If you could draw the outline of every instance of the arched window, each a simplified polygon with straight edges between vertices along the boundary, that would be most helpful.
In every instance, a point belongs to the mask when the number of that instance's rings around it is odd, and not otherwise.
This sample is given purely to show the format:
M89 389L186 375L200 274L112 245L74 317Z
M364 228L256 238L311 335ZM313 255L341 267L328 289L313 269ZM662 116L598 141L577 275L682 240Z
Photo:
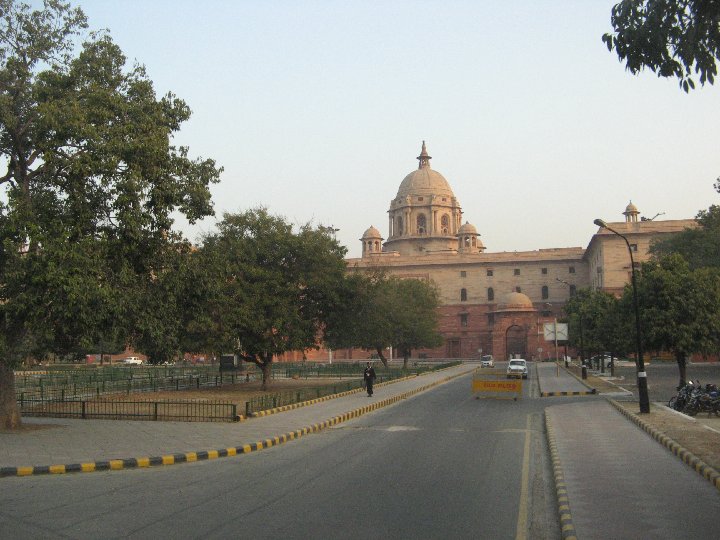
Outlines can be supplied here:
M398 235L402 235L403 233L403 221L402 217L397 217L396 220L396 234Z
M448 234L449 232L450 219L448 215L444 214L441 218L441 230L443 234Z
M549 295L549 290L547 286L542 286L541 293L542 299L548 299Z
M426 230L426 216L423 214L419 214L417 217L417 233L420 234L425 234Z
M380 251L380 245L378 241L376 241L375 244L375 251L378 252Z
M467 301L467 290L464 288L462 288L460 292L460 297L461 301Z
M466 248L470 247L470 237L464 237L464 243Z
M488 301L494 301L494 289L491 287L487 289L487 295Z

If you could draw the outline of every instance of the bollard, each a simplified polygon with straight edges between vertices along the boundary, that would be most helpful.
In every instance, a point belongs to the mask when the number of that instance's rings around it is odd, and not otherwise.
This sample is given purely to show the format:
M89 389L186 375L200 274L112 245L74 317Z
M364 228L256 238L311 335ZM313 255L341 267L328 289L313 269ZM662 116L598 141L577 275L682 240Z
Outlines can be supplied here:
M583 365L582 368L582 378L583 380L587 379L587 366Z

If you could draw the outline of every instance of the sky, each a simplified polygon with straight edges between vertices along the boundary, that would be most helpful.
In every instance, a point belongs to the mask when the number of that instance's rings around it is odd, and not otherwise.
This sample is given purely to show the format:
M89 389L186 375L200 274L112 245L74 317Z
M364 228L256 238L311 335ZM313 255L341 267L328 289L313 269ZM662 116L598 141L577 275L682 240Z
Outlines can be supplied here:
M179 219L177 224L193 242L212 230L223 214L263 206L293 223L332 226L351 257L361 256L360 235L372 224L387 237L389 205L404 177L417 168L422 141L426 140L432 167L446 178L463 208L463 220L476 225L488 252L537 250L542 248L586 246L597 228L592 220L623 221L622 211L631 200L646 218L686 219L720 201L712 185L720 174L720 87L707 86L685 95L675 79L658 79L651 71L633 77L600 39L610 28L610 12L615 0L515 1L399 1L85 0L72 2L86 11L91 29L106 28L131 62L144 64L159 96L171 91L187 102L194 114L175 137L175 144L188 145L192 157L214 158L224 169L220 183L211 187L217 216L192 226Z

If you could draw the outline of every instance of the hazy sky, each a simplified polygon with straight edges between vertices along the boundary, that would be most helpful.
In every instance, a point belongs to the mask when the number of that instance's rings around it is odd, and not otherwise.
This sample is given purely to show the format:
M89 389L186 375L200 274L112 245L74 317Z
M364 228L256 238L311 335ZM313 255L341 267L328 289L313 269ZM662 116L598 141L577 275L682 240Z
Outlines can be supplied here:
M600 40L609 29L612 0L454 1L87 0L77 3L85 10L92 28L107 28L129 58L145 65L159 95L171 91L188 102L194 114L175 139L190 148L192 156L212 157L225 168L221 183L212 189L218 216L262 205L298 224L309 221L335 227L350 256L360 256L360 235L372 224L387 236L387 210L403 178L416 168L422 140L426 140L433 168L445 176L464 210L464 219L476 225L489 252L586 245L595 229L592 220L623 221L622 211L631 199L647 218L664 211L664 219L686 219L720 200L712 185L720 173L720 87L707 87L686 95L674 80L659 79L650 72L632 77ZM181 226L192 240L214 228L214 219L193 227Z

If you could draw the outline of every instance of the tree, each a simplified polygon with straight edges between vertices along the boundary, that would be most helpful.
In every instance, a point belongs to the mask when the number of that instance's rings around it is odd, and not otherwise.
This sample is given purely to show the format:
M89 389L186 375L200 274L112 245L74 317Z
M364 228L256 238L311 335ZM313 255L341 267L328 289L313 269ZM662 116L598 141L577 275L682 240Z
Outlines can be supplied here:
M344 332L331 332L328 337L328 344L336 348L353 346L375 351L386 367L387 361L384 354L385 349L391 346L403 356L403 369L407 368L407 363L412 349L437 347L442 343L442 337L437 330L439 298L437 290L433 284L425 281L386 276L383 272L376 272L365 276L359 275L354 278L355 292L350 304L351 308L345 312L346 316L345 322L339 326Z
M698 75L701 86L707 82L713 85L717 70L717 60L720 54L720 3L715 0L624 0L613 6L611 18L614 33L606 33L601 37L610 51L615 50L620 60L626 62L627 69L634 74L648 67L660 77L678 77L681 88L686 92L696 87L692 74Z
M643 264L641 277L638 283L638 298L641 308L641 317L644 343L648 350L665 350L673 352L679 367L680 385L684 384L686 379L686 359L691 353L717 351L718 343L718 310L720 310L720 273L715 269L704 269L700 271L691 271L688 264L680 255L674 254L660 260Z
M344 257L347 249L339 245L330 228L305 225L297 232L282 218L271 215L261 207L241 214L225 214L217 233L206 235L200 253L204 266L214 275L209 281L207 308L203 317L211 321L208 331L211 350L236 353L245 361L257 365L263 372L263 390L269 386L271 365L275 356L288 351L318 348L327 323L340 305L346 268Z
M76 351L97 341L139 334L136 312L141 285L157 278L163 271L161 254L180 239L172 230L172 213L179 210L191 223L213 213L208 186L219 179L220 171L212 160L190 160L188 148L172 146L171 137L190 116L188 105L170 93L159 100L142 66L125 69L126 58L106 33L91 33L77 51L73 40L88 27L84 13L58 0L45 0L43 9L35 10L11 0L0 0L0 155L6 168L0 178L3 194L0 210L0 388L0 424L13 428L21 422L14 403L13 366L27 357Z
M651 252L658 260L673 253L680 254L689 264L691 269L706 267L720 268L720 206L712 205L706 210L700 211L697 216L699 227L682 231L667 238L661 239L651 245Z
M632 348L632 336L631 313L624 309L622 303L611 294L604 291L594 291L590 289L581 289L569 299L564 308L568 316L570 344L576 348L580 348L583 355L588 351L599 353L609 352L612 357L625 353Z

